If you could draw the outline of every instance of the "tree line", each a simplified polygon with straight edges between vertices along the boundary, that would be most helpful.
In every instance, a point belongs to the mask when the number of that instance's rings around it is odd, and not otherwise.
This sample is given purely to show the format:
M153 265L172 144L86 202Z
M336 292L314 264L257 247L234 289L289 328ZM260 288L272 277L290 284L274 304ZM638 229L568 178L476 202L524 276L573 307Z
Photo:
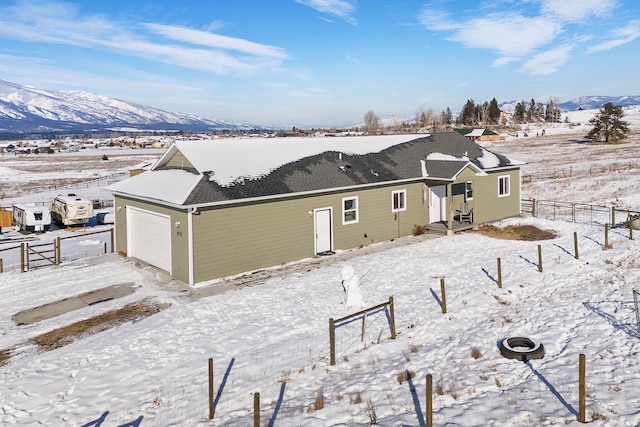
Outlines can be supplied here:
M389 118L383 126L383 122L371 109L364 115L364 125L362 131L368 134L376 133L381 129L390 127L397 131L438 132L448 131L453 125L475 127L505 126L511 123L518 124L536 122L560 122L561 118L560 102L557 97L550 97L546 104L533 99L528 103L521 101L516 104L513 114L506 114L500 108L496 98L478 104L472 99L468 99L461 109L459 114L455 118L449 106L443 110L437 110L420 106L416 111L413 123L407 123Z

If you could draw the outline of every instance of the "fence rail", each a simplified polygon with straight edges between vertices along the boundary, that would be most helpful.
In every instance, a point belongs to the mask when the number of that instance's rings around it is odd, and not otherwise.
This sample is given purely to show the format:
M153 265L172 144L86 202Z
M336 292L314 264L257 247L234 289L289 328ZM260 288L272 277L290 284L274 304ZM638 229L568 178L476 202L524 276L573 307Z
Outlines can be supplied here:
M54 240L35 240L24 242L11 246L0 248L0 272L19 271L23 272L35 268L42 267L99 255L114 251L114 244L113 227L103 230L84 233L66 237L60 237Z

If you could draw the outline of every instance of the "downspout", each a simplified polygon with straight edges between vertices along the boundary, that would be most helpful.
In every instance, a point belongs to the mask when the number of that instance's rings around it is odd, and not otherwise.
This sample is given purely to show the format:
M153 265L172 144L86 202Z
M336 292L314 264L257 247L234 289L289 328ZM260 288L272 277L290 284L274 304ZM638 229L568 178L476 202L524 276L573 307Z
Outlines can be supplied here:
M189 285L192 286L194 285L194 259L193 236L193 214L199 214L196 207L188 209L188 245L187 243L188 251L188 263Z

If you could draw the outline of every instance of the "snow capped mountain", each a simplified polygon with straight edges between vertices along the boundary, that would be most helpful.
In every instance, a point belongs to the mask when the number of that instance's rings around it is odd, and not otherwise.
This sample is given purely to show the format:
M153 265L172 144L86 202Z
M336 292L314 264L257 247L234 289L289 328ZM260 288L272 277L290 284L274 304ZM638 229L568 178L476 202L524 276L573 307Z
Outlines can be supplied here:
M602 108L603 105L609 102L624 107L640 105L640 96L583 96L560 104L561 110L566 111L589 110L596 110ZM527 108L531 100L516 100L500 103L499 106L501 110L513 113L517 104L523 102ZM546 105L549 100L536 100L536 102L541 102Z
M610 102L616 105L624 107L640 105L640 96L582 96L561 104L562 108L569 111L597 109L602 108L603 105Z
M0 132L44 132L101 130L129 128L144 130L173 130L200 131L230 129L250 129L258 126L235 123L180 113L173 113L84 91L56 91L24 86L0 80Z

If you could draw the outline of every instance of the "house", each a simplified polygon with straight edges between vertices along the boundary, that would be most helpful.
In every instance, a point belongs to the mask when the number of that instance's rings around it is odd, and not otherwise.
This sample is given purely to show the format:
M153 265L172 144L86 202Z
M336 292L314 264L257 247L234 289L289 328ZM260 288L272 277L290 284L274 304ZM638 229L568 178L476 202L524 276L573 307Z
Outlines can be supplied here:
M500 135L494 132L487 129L482 128L480 129L459 129L457 132L472 140L478 142L495 141L503 139Z
M192 284L342 250L410 235L415 225L440 227L450 235L459 226L471 226L520 214L520 162L491 152L459 134L454 132L430 135L395 135L331 138L242 138L175 142L149 170L107 187L114 194L116 251L168 271L176 279ZM474 214L462 223L456 211L467 206Z

